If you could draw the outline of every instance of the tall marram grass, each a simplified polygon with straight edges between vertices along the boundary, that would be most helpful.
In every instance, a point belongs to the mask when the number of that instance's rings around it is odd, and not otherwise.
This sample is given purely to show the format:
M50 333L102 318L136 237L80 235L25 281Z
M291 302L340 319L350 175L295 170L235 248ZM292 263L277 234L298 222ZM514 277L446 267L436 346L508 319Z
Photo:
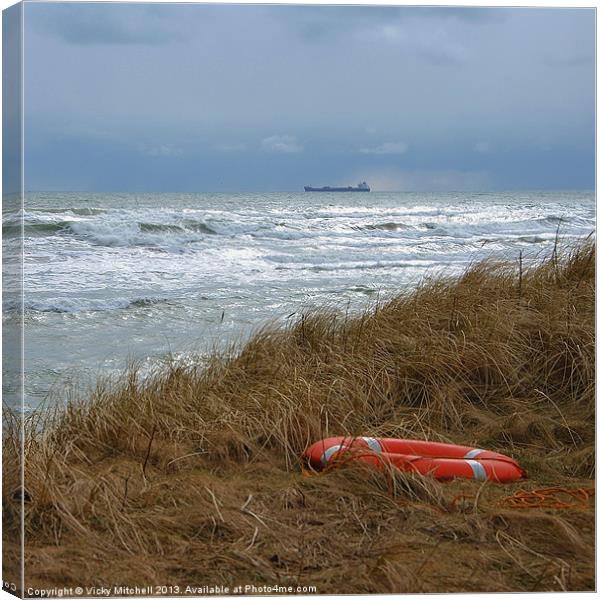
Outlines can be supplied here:
M586 242L528 266L487 261L475 265L459 278L426 279L415 289L351 318L331 310L305 313L287 327L264 327L245 346L191 366L172 364L144 381L131 369L119 384L100 384L87 401L68 405L65 410L40 412L27 420L25 435L25 489L20 488L18 466L19 426L5 413L3 490L5 551L4 579L16 579L21 501L25 505L26 586L128 584L196 585L316 585L318 592L514 591L594 588L593 509L522 512L501 508L497 501L520 487L591 486L594 475L595 355L595 243ZM398 473L389 478L359 466L315 477L301 476L299 457L308 444L322 437L341 434L421 438L486 447L513 455L528 469L529 480L508 486L459 481L444 483Z

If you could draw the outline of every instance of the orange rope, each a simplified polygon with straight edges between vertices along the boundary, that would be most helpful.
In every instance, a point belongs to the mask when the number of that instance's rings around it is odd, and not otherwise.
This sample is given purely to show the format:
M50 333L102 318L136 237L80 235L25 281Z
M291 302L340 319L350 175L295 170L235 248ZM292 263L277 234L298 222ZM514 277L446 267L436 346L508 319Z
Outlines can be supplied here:
M498 504L505 507L519 509L532 508L575 509L587 508L589 505L589 500L595 493L595 488L576 488L550 487L533 490L519 490L512 495L501 499Z

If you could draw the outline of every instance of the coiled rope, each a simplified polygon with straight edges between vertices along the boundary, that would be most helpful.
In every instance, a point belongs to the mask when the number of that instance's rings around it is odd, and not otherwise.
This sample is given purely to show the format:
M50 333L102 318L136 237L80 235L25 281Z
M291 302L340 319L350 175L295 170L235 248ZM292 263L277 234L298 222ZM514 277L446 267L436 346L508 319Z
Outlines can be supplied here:
M579 488L549 487L532 490L518 490L512 495L501 499L498 504L503 507L518 509L540 508L563 509L581 509L589 507L589 499L595 495L595 488Z

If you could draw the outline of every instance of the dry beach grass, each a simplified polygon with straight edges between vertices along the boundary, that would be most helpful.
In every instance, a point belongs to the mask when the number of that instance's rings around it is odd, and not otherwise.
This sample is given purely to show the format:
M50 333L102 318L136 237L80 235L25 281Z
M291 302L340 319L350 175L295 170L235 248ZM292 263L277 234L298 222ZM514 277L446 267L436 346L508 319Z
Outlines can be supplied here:
M25 586L31 587L156 584L178 586L229 585L316 586L318 593L594 590L594 503L567 509L516 509L500 501L518 490L547 487L588 488L594 486L595 348L595 246L590 241L526 267L489 261L475 265L459 278L426 280L417 288L354 318L326 310L303 315L286 328L264 328L240 350L214 357L200 366L169 365L163 372L141 382L133 372L119 385L99 385L91 399L60 412L35 415L27 424L25 439L25 491L20 494L17 463L18 426L5 414L4 456L4 580L18 580L21 496L25 496ZM358 465L310 477L301 474L299 457L306 446L321 437L346 434L430 439L493 449L514 456L528 472L528 479L509 486L458 480L446 483L401 473L378 474Z

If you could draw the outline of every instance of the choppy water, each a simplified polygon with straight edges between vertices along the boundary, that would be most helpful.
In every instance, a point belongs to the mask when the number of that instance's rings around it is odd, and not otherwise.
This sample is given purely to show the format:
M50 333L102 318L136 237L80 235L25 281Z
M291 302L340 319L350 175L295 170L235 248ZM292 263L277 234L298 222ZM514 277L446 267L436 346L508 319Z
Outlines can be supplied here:
M94 378L98 374L122 369L130 357L150 366L167 353L182 355L245 337L253 327L269 319L282 318L309 305L332 304L359 308L379 294L382 298L418 281L426 272L452 274L478 258L495 255L516 258L521 250L529 257L552 245L558 227L563 238L585 237L595 229L595 194L576 192L523 193L426 193L129 194L41 193L27 194L24 213L25 251L25 338L26 406L34 407L52 390L60 390L66 383ZM3 223L5 242L16 239L21 229L18 218L8 216ZM4 323L14 319L16 309L5 301Z

